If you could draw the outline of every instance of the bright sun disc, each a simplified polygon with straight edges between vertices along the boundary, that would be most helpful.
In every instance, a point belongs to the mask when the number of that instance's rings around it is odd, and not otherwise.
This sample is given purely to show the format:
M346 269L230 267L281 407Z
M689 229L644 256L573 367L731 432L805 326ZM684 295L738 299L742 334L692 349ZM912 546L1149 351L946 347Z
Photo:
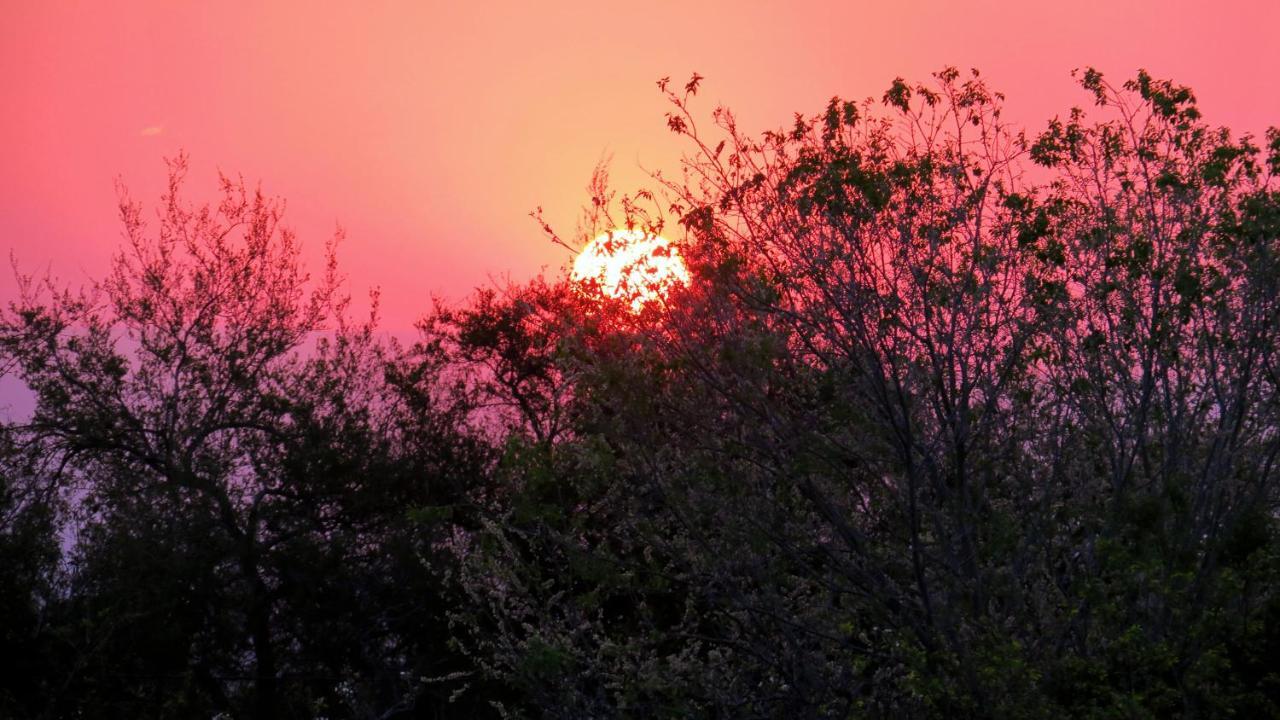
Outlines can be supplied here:
M672 286L686 284L689 279L687 270L675 247L665 238L638 230L616 229L598 236L584 247L574 262L572 279L594 288L609 298L629 300L633 311L638 311L648 302L665 297Z

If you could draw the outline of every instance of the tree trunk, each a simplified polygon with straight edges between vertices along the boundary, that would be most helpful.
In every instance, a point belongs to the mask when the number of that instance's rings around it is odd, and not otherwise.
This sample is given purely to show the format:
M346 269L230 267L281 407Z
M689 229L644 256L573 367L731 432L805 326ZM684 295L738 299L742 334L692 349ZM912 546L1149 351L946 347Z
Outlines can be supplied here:
M278 683L276 661L270 626L270 603L265 597L265 589L255 577L255 599L249 615L250 632L255 656L253 717L258 720L267 720L277 717L277 705Z

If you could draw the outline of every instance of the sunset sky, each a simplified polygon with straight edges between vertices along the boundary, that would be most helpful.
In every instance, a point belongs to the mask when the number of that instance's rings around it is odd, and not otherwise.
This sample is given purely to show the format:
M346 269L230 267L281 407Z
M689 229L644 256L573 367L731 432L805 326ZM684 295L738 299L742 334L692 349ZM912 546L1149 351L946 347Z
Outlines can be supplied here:
M639 166L675 169L681 146L666 128L655 80L667 75L681 81L694 70L707 77L699 108L729 105L751 131L787 122L794 111L816 112L834 94L856 99L880 95L895 76L921 80L943 65L977 66L1008 98L1007 117L1033 128L1087 99L1069 77L1071 69L1093 64L1118 81L1141 67L1194 87L1209 121L1257 133L1280 120L1279 2L1157 2L688 2L636 3L348 3L174 3L6 2L0 17L0 252L13 253L24 270L45 269L75 284L101 275L119 236L113 183L118 176L142 200L153 203L164 178L163 158L184 149L191 155L191 195L212 199L217 169L240 174L288 200L288 221L312 248L319 248L337 222L349 233L339 255L355 292L381 285L387 328L404 329L426 310L433 293L456 299L493 278L525 279L543 268L558 272L569 259L566 251L546 241L526 213L539 204L562 230L570 232L592 168L603 153L613 153L615 185L630 191L645 179ZM8 269L0 280L0 301L13 297Z

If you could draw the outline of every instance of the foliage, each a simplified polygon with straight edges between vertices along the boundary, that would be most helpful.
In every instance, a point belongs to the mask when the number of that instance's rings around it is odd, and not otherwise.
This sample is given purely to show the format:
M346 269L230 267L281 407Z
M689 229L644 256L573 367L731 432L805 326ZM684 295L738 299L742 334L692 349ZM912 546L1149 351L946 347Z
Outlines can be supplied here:
M697 282L629 327L563 329L562 371L574 377L574 431L542 452L507 456L501 484L517 493L463 552L464 576L476 604L456 614L490 671L523 690L529 702L509 712L543 717L1214 716L1280 713L1275 673L1263 658L1275 645L1277 274L1276 150L1204 125L1189 90L1144 74L1116 89L1091 69L1081 77L1102 119L1078 109L1031 140L1002 121L999 96L978 77L946 68L928 85L895 81L881 104L832 100L825 112L752 139L723 108L712 113L719 138L703 135L689 106L700 77L674 93L668 125L695 148L679 180L659 176L664 198L623 204L628 223L661 228L666 212L677 215Z
M1277 487L1280 308L1280 130L1260 141L1206 125L1191 90L1143 73L1117 87L1092 68L1079 75L1089 101L1030 137L1001 119L1002 98L979 75L946 68L925 84L896 79L878 101L832 100L822 112L752 137L722 108L705 131L693 106L703 78L658 86L672 104L666 125L690 143L681 172L629 197L611 193L601 167L580 230L587 238L615 226L676 234L693 282L641 307L552 278L480 291L466 304L436 304L407 348L351 319L330 243L323 274L311 280L275 201L225 178L219 204L193 207L180 200L186 161L177 159L154 229L124 197L125 244L108 277L82 293L21 277L22 300L0 315L0 361L37 395L34 417L0 431L0 598L7 620L0 656L25 659L4 672L0 711L4 716L618 717L846 718L865 717L1272 717L1280 715L1280 531Z
M30 422L13 430L25 448L49 460L43 478L74 502L74 533L66 590L50 610L64 615L48 642L67 662L49 673L62 690L31 699L33 711L63 715L189 717L193 715L384 717L446 704L464 669L448 651L441 574L431 566L449 532L412 522L407 509L455 502L487 463L484 447L449 419L452 408L415 405L414 393L432 382L430 367L390 392L387 376L399 360L373 336L373 320L355 324L348 318L331 242L324 274L313 283L301 265L298 241L280 223L281 204L224 176L217 206L190 206L181 197L185 157L171 163L169 186L154 229L144 222L140 206L122 195L121 212L126 241L109 276L86 292L72 293L23 278L23 296L0 324L0 342L38 401Z

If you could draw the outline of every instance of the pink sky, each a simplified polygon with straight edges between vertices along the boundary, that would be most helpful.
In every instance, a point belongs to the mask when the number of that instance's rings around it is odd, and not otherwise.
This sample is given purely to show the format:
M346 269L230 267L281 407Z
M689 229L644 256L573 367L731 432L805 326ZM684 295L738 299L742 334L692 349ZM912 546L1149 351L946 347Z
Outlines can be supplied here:
M931 2L759 3L742 0L700 3L685 1L638 3L354 3L335 11L328 3L7 3L0 13L0 252L13 252L25 269L49 268L71 283L101 275L119 237L113 181L120 177L138 198L153 203L164 177L163 158L184 149L191 155L194 196L212 199L216 169L240 173L289 202L288 222L316 249L338 222L349 232L341 260L356 293L381 285L387 328L402 330L427 309L431 293L457 298L496 275L525 279L544 267L557 271L568 259L525 215L539 204L564 231L570 231L592 168L603 152L613 153L615 185L629 191L644 179L636 164L674 169L681 148L663 125L664 104L652 83L665 74L681 81L695 70L706 76L702 109L725 103L753 130L787 122L794 111L816 112L833 93L854 99L881 94L895 75L918 80L944 65L975 66L1008 95L1007 116L1033 127L1087 99L1070 80L1070 69L1092 64L1118 80L1142 68L1193 86L1210 121L1257 133L1280 120L1279 2ZM8 270L0 278L0 301L12 296Z

